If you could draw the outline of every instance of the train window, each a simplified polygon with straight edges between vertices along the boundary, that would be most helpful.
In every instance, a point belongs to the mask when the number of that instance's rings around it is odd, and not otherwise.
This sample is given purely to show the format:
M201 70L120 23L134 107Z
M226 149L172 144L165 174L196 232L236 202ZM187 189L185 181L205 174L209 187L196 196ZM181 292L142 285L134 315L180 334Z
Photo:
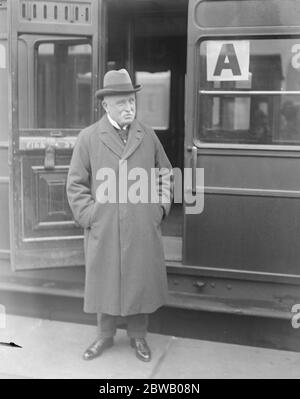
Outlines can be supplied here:
M233 40L210 40L202 41L200 45L198 115L198 134L201 141L206 142L224 143L273 144L300 145L300 38L272 38Z
M197 4L195 12L195 20L198 25L205 27L217 27L272 26L299 26L299 21L300 5L298 1L292 0L232 0L203 0Z
M157 72L152 73L148 72L138 71L136 74L136 83L143 85L143 90L137 93L137 114L139 119L156 130L165 130L169 129L170 96L171 71Z
M66 40L58 40L50 42L41 42L37 44L35 53L36 59L36 89L35 110L36 118L35 125L39 128L81 128L91 123L92 98L91 87L91 69L92 71L91 55L92 51L90 43L85 40L78 41Z

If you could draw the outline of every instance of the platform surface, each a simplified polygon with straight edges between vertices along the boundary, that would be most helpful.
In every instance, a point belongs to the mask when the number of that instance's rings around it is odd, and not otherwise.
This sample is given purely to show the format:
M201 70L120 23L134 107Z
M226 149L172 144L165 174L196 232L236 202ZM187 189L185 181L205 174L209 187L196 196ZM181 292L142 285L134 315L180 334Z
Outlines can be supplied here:
M91 361L82 360L82 354L86 347L94 340L96 331L94 326L9 315L6 316L6 327L0 329L0 341L14 342L23 348L0 346L0 378L32 378L45 379L50 378L61 379L65 378L78 379L92 378L97 379L135 378L140 379L166 378L179 379L193 378L197 379L226 378L277 378L300 378L300 353L252 347L173 337L155 334L149 334L147 340L152 350L153 358L150 363L144 363L137 359L133 350L130 346L125 330L118 330L114 346L105 352L98 358Z

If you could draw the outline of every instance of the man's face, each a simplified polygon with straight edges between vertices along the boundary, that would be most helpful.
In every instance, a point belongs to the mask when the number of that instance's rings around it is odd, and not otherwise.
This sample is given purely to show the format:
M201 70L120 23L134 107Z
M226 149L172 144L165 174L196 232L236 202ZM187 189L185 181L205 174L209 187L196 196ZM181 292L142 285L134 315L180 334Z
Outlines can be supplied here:
M102 104L105 110L114 121L118 123L120 127L131 124L135 118L136 110L136 105L135 92L130 94L126 94L109 96L105 96L103 100Z

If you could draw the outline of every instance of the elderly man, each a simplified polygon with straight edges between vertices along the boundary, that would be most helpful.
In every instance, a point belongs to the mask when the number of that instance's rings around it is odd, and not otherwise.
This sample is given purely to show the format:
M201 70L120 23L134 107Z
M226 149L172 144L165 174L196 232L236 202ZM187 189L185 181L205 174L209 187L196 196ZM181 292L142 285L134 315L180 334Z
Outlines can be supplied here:
M116 329L120 322L127 324L127 332L138 359L145 361L151 361L151 352L145 339L147 330L148 315L166 303L167 293L167 281L160 225L163 218L168 214L171 204L171 165L159 140L154 131L136 120L136 92L141 90L141 86L133 86L129 74L125 69L108 71L104 77L103 89L96 91L96 96L101 100L106 113L99 121L80 132L74 150L68 175L67 188L68 199L75 218L84 229L86 271L84 305L84 312L97 313L98 329L97 339L84 352L83 358L89 360L101 355L103 351L113 345ZM127 187L126 196L120 190ZM154 190L157 195L153 195L153 180L155 184ZM149 201L144 201L147 194ZM128 176L124 174L124 170L128 172Z

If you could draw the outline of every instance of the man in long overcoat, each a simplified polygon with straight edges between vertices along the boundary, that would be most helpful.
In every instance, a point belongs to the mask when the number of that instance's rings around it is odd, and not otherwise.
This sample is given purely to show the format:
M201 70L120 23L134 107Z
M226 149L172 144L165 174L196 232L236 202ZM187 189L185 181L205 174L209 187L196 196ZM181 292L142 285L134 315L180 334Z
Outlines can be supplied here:
M99 121L80 132L74 150L70 166L67 183L67 195L75 219L84 229L84 235L86 270L84 304L84 312L97 313L98 327L98 336L84 353L83 358L87 360L97 357L107 348L113 345L117 326L120 321L127 323L127 332L130 338L131 346L135 348L136 356L143 361L151 361L151 352L145 339L147 330L148 315L166 303L167 295L167 280L160 224L162 220L169 212L171 204L171 165L160 142L152 128L146 126L136 120L136 93L142 86L133 86L129 74L125 69L106 72L103 88L96 92L96 96L101 100L106 113Z

